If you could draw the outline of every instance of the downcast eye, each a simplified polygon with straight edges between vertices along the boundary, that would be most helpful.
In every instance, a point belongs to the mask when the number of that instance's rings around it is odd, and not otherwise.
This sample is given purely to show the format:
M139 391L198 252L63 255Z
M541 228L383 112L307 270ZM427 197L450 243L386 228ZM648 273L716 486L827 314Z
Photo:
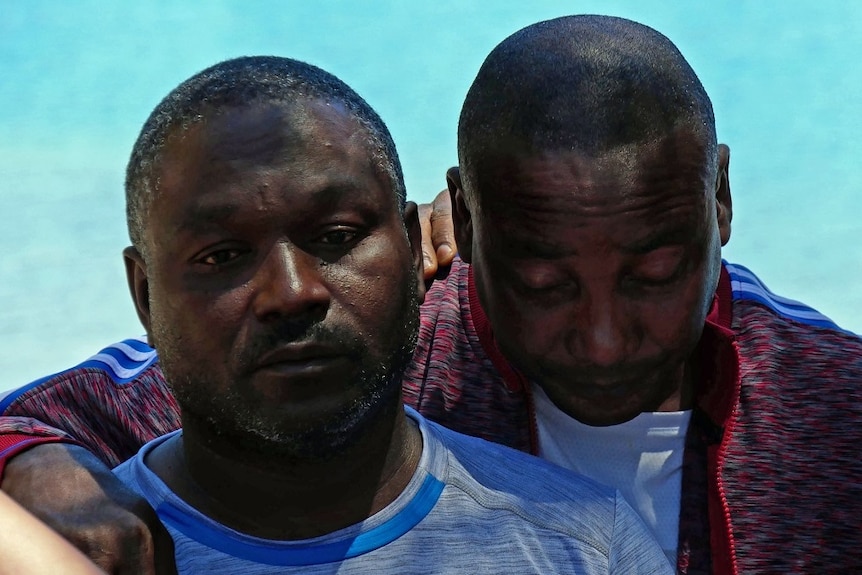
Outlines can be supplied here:
M210 253L199 260L201 264L213 266L222 265L236 259L241 253L241 251L237 249L225 249Z
M341 245L349 243L357 237L357 233L352 230L333 230L323 235L320 239L321 243L332 245Z

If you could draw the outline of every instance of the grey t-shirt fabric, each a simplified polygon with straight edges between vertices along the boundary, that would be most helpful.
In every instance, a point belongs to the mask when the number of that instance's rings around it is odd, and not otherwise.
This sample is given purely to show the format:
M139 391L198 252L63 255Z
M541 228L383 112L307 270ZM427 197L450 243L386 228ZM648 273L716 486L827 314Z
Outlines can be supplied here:
M178 498L144 463L145 455L174 433L152 440L133 458L115 469L116 475L150 502L174 539L179 574L240 573L252 575L301 573L306 574L502 574L656 574L673 573L664 555L639 518L617 492L524 453L455 432L428 421L408 407L407 414L419 425L424 447L417 470L405 490L390 505L362 522L311 540L276 541L247 536L211 520Z

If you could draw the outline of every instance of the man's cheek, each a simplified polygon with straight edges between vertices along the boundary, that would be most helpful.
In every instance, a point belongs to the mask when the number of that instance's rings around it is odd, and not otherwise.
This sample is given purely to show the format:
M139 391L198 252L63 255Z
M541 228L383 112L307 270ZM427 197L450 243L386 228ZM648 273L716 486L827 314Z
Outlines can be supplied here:
M505 319L506 331L514 336L515 343L526 356L535 356L545 354L554 338L554 334L558 333L558 326L554 324L554 318L538 312L530 313L529 309L525 310L516 306L511 306L506 309L502 315Z

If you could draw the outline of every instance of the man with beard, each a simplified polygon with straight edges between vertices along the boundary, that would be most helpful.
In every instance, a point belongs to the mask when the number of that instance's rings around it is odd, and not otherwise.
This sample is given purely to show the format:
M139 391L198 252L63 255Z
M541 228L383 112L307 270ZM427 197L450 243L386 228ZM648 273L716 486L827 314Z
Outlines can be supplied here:
M402 406L400 380L416 342L419 304L424 293L416 205L406 203L400 167L391 137L376 113L343 82L316 67L285 58L253 57L227 61L202 71L177 87L153 110L133 149L126 181L128 223L132 245L123 252L135 307L179 406L182 428L153 440L113 472L153 507L173 538L178 573L495 573L644 573L671 572L661 551L619 493L524 454L441 428Z
M486 59L464 103L459 128L459 167L447 174L461 252L445 280L434 283L422 308L419 344L404 379L405 403L446 426L530 452L619 488L639 511L681 573L848 572L859 566L862 461L858 456L862 410L862 342L806 306L774 295L746 268L722 262L720 249L730 238L729 149L717 144L711 102L693 71L669 39L647 27L617 17L575 16L534 24L504 40ZM148 429L135 410L140 404L161 406L159 425L170 425L171 405L151 350L138 341L113 346L89 362L14 396L14 412L61 426L108 462L122 461L136 445L134 432ZM77 448L46 445L14 459L4 485L38 510L48 489L27 480L39 464L74 474L85 464L97 474L100 467ZM134 398L119 401L97 394L91 406L65 405L60 398L87 394L89 377L134 382ZM58 433L18 419L13 450ZM132 432L115 423L133 413ZM87 517L118 506L103 505ZM94 488L92 502L105 501Z

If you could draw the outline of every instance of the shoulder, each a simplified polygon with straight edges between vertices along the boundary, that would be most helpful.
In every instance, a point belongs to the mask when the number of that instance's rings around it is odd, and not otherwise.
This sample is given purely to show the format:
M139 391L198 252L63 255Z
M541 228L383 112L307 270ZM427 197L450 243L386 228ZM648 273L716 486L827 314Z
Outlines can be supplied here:
M541 546L548 553L561 553L577 564L575 557L585 558L590 557L614 572L637 573L670 573L666 558L640 519L617 491L533 456L477 438L460 434L426 420L425 426L429 435L444 447L447 459L444 495L457 510L450 522L457 522L456 517L469 514L476 530L483 524L497 538L511 537L511 545Z
M72 402L79 392L96 393L120 387L136 388L141 387L166 387L158 362L157 352L147 344L143 338L131 338L109 345L84 361L67 369L38 379L19 388L11 390L0 398L0 413L7 414L15 408L36 399L44 400L53 395L63 395L66 402Z
M723 263L730 279L734 310L747 310L751 304L759 306L778 319L789 322L793 322L801 327L821 328L860 339L858 335L842 328L828 317L812 307L802 302L776 294L768 288L764 282L747 267L725 261ZM735 313L736 319L743 314Z
M775 295L749 270L740 266L726 265L734 283L732 328L738 353L739 400L726 445L724 468L725 486L734 509L734 524L757 548L779 548L787 534L802 525L807 525L811 534L799 548L822 558L829 555L837 559L859 548L858 511L862 490L859 451L862 435L862 338L840 327L808 305ZM836 542L825 552L816 541Z
M726 264L733 286L733 308L732 327L738 349L741 380L741 402L754 412L768 410L794 418L803 412L828 422L828 427L847 426L849 411L862 417L862 337L841 328L818 311L800 302L774 294L748 269L738 265Z
M852 379L853 390L857 395L862 393L862 345L862 337L842 328L814 308L803 303L774 293L749 269L737 264L724 263L730 277L733 301L732 326L740 351L741 367L745 370L748 363L755 365L761 362L784 377L791 376L790 380L818 380L831 386Z
M776 295L765 288L755 275L741 266L728 266L737 277L733 305L733 330L738 353L740 387L737 422L734 426L730 468L734 470L735 460L744 466L735 471L742 476L757 471L774 470L777 461L781 461L782 477L790 485L812 484L813 474L824 474L819 486L831 485L830 489L812 490L806 498L797 499L796 510L801 513L803 501L813 500L816 492L824 493L832 502L843 501L842 505L832 507L832 513L845 508L857 497L848 492L862 493L862 486L853 480L862 470L858 452L862 434L862 338L841 328L808 306Z
M456 256L451 266L440 271L428 289L423 303L420 307L420 315L423 325L436 323L441 317L455 319L460 315L462 304L467 295L467 291L469 271L469 265Z
M418 340L412 359L403 376L403 389L405 401L433 419L455 426L448 418L453 406L470 403L482 408L473 412L482 418L480 412L487 409L489 387L500 387L501 394L506 391L499 384L499 375L484 350L474 325L469 296L469 265L456 258L445 278L435 280L420 310L420 326Z
M586 477L564 469L532 455L475 437L464 435L432 422L425 420L429 431L447 450L449 470L447 482L466 493L484 507L498 507L512 510L549 529L569 532L587 509L593 521L591 527L612 528L617 500L617 492Z
M467 266L457 256L451 267L440 272L426 293L424 301L420 308L420 323L418 339L412 365L408 370L406 381L423 378L428 363L435 360L432 356L445 340L447 349L457 345L465 336L461 312L461 302L460 291L461 276L465 276L464 283L466 287Z

